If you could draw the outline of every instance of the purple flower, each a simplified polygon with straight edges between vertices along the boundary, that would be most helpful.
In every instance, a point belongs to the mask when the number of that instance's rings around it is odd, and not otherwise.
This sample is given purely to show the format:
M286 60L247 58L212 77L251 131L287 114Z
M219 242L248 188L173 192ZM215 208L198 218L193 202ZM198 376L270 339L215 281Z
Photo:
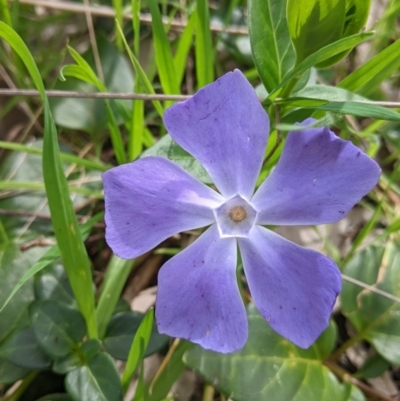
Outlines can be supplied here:
M170 236L179 232L210 226L195 242L165 263L159 273L156 318L159 331L174 337L185 338L206 348L221 352L232 352L244 346L248 332L246 314L236 280L237 252L239 248L248 285L255 303L261 314L278 333L302 348L309 347L327 326L334 303L341 287L341 277L338 268L330 259L319 253L299 246L281 237L262 225L294 225L331 223L339 220L366 194L375 186L380 174L379 166L350 142L339 139L327 128L313 128L289 133L279 163L254 194L256 182L261 169L269 131L269 119L252 88L240 71L235 70L202 89L189 100L174 105L165 112L164 123L171 136L178 144L201 162L218 189L219 193L200 182L174 163L162 157L148 157L112 169L103 174L106 211L106 240L114 252L122 258L134 258L148 251ZM303 125L310 125L313 120L306 120Z

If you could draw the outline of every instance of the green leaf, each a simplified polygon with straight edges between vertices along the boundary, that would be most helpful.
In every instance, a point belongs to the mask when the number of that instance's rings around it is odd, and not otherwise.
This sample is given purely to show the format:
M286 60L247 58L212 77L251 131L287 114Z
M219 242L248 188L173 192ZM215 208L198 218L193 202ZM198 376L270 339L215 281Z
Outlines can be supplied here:
M192 13L187 24L180 37L177 49L175 55L174 59L174 63L176 74L176 79L179 86L181 84L186 70L187 62L187 57L193 42L193 36L195 28L197 18L196 13Z
M30 305L30 312L31 324L38 342L47 353L53 357L58 358L63 357L70 353L77 348L77 344L81 341L86 332L85 322L80 312L54 300L46 300L42 301L36 301Z
M128 360L128 355L135 335L143 319L144 315L137 312L123 312L113 315L108 325L103 342L108 353L117 359L124 360ZM149 341L147 348L144 353L144 358L154 353L167 344L169 337L158 333L157 326L153 324Z
M140 64L139 61L133 53L128 44L121 28L117 23L118 32L122 39L126 50L137 75L141 82L146 93L151 94L155 94L155 91L152 85L143 69ZM156 101L152 101L154 107L161 118L163 117L163 113L164 111L162 106L159 101L155 100Z
M57 133L41 77L33 58L25 44L15 31L0 21L0 37L4 38L21 58L29 72L44 104L44 120L43 167L44 180L55 234L62 258L79 306L87 323L89 337L97 338L97 327L94 306L94 297L92 286L90 263L78 226L77 220L69 194L68 185L61 162Z
M359 32L364 28L368 18L371 4L371 0L346 0L346 11L344 23L344 30L341 37L347 37L351 35L355 34ZM322 63L321 63L316 67L321 68L326 68L331 66L335 64L343 58L348 54L350 50L348 50L329 59Z
M14 296L27 281L51 263L60 257L60 253L58 245L54 245L31 267L27 270L13 287L12 291L5 301L3 301L0 295L0 305L2 305L0 311L2 311ZM79 227L83 240L87 238L95 223L103 219L104 213L102 212L97 214L91 218L86 222Z
M49 394L44 396L37 400L35 401L73 401L71 397L67 394L58 393L56 394Z
M296 0L287 0L287 20L289 33L295 49L297 57L297 64L324 47L341 39L344 28L346 0L332 0L328 1L322 0L309 0L305 2Z
M256 67L260 77L267 91L270 92L280 84L287 73L293 68L295 61L295 53L290 40L286 17L286 1L278 0L250 0L248 8L249 18L249 33L253 56Z
M321 348L318 342L306 350L300 349L281 337L272 330L267 323L259 314L254 306L250 305L248 309L249 329L249 335L248 342L242 350L231 354L222 354L205 350L197 346L187 352L184 357L184 361L217 387L221 391L236 401L262 401L266 400L305 401L346 401L360 399L364 399L361 393L355 388L348 384L341 384L323 363L322 357L326 357L326 351L321 352Z
M396 365L400 364L400 304L383 296L345 281L343 285L341 296L342 310L357 330L356 339L369 341L384 358ZM342 272L351 277L397 297L400 297L400 244L396 242L389 242L385 248L372 246L355 255Z
M0 244L0 282L2 286L2 291L0 291L0 305L5 305L9 294L9 289L12 289L17 283L19 278L27 272L29 268L29 263L16 245L12 243ZM30 281L23 289L4 306L0 314L0 341L7 337L15 328L24 316L27 310L28 306L34 298L32 281Z
M354 377L365 379L363 378L372 378L380 376L388 369L391 367L388 361L387 361L378 354L375 354L368 358L357 372Z
M273 100L282 92L279 90L287 84L290 90L296 85L298 79L305 71L314 66L342 52L352 48L358 44L370 39L375 34L372 32L363 32L365 33L356 34L337 41L322 48L308 57L287 74L282 83L270 94L269 99Z
M190 173L192 175L199 180L207 184L212 184L212 181L208 174L199 162L174 142L170 135L165 135L153 146L147 150L142 153L141 157L152 156L159 156L167 158L174 162Z
M152 24L153 36L157 68L163 90L165 94L179 94L180 91L175 70L175 66L170 45L170 42L165 32L157 0L148 0L148 3L152 17Z
M315 99L319 99L331 101L352 101L356 102L369 101L366 98L356 94L348 90L339 87L335 87L326 85L310 85L297 92L293 94L293 97L299 97Z
M50 359L42 350L37 341L32 328L29 326L21 330L12 333L0 347L0 357L4 358L17 365L29 369L44 369L50 367Z
M172 386L185 370L185 365L182 360L184 353L194 345L187 341L180 340L173 352L168 358L162 370L150 383L146 384L146 393L145 401L159 401L165 398L169 392Z
M400 52L400 40L398 40L393 43L357 69L345 77L338 85L340 87L350 91L359 93L363 95L368 95L380 84L392 74L400 68L400 57L397 56Z
M67 355L63 357L59 358L56 359L53 364L52 369L55 373L64 375L77 368L81 366L82 366L82 360L80 356L77 352L75 352Z
M62 265L53 263L38 274L35 278L35 296L37 300L50 300L60 302L70 307L77 308L77 306L68 278Z
M208 0L197 0L196 5L196 27L195 50L196 76L198 89L214 81L214 45L213 47L210 26L210 22L208 6Z
M107 120L106 108L104 100L96 99L56 98L52 98L49 103L57 125L71 129L80 130L93 134L98 133L107 128L108 121ZM130 67L124 56L119 53L115 46L102 36L98 36L98 45L99 55L104 75L104 85L110 92L126 92L128 88L133 88L134 82L133 75ZM69 78L64 82L58 80L54 89L61 90L67 90L83 92L95 92L96 90L93 85L74 78ZM95 65L91 50L82 55L82 59L86 60L92 73ZM117 124L123 122L122 117L113 102L111 106L116 117ZM131 105L131 101L119 101L120 105L129 112Z
M141 322L139 327L135 334L135 335L131 344L125 369L121 380L124 391L126 391L133 376L140 362L143 358L146 350L149 343L152 331L154 318L154 310L152 307L146 314Z
M65 380L65 385L68 393L74 401L122 401L122 390L118 373L111 357L104 353L101 353L88 361L86 365L78 368L68 373Z
M96 309L99 335L102 338L111 317L115 309L124 286L134 264L134 260L125 260L113 255L110 259L102 285L101 290Z
M355 115L355 116L378 119L390 121L400 121L400 113L394 111L375 104L364 102L342 101L344 102L331 102L321 99L317 99L296 97L292 97L276 102L279 104L284 104L293 107L310 108L314 110L318 110L327 111L335 113Z
M11 384L21 379L27 375L30 371L30 369L21 367L11 362L6 359L0 357L0 383L5 384Z

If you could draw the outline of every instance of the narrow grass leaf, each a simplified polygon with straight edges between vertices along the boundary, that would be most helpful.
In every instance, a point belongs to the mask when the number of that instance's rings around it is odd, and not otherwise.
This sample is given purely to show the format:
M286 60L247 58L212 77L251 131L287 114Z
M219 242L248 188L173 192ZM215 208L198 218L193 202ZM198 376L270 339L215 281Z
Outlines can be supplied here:
M86 322L89 337L97 338L97 329L90 263L78 225L77 220L69 194L67 181L63 170L55 124L52 116L42 80L34 60L22 39L7 25L0 21L0 37L4 38L22 59L32 78L44 104L44 118L43 169L44 179L52 221L61 256L78 304Z
M348 49L352 48L361 43L371 38L374 34L374 32L363 32L365 33L356 34L340 40L326 46L309 56L290 72L287 75L281 84L273 91L269 97L269 101L275 99L282 91L281 89L286 85L294 87L297 82L297 80L305 71L314 66Z
M350 91L359 93L363 95L367 95L386 79L391 76L391 74L399 69L400 65L400 57L398 56L400 53L400 39L399 39L354 71L345 77L338 85L338 87L346 89Z
M198 88L200 88L214 81L214 49L212 44L212 40L210 28L210 22L208 6L208 0L197 0L196 15L196 37L195 44L196 66L196 73Z
M128 44L121 28L119 25L117 25L119 33L123 41L126 50L128 54L131 61L132 65L136 72L137 76L140 80L146 93L151 94L156 94L153 87L146 74L142 68L138 60L130 48ZM162 106L160 102L156 100L152 101L152 102L158 114L162 118L164 111Z
M192 13L191 17L189 19L188 23L185 28L180 37L177 49L175 54L174 61L175 68L178 85L182 83L187 63L188 54L192 45L195 26L196 24L196 13Z
M122 377L122 386L125 392L126 391L133 376L140 362L143 358L144 354L149 342L152 330L154 318L154 310L152 307L146 314L143 319L138 329L133 340L132 345L130 349L124 373Z
M85 159L71 154L60 152L60 156L62 160L85 168L104 172L108 170L111 166L97 162ZM28 145L17 143L12 142L0 141L0 148L10 150L27 153L42 155L42 150Z
M169 40L165 31L157 1L158 0L148 0L148 3L152 17L152 26L156 60L157 67L161 83L164 93L169 94L179 94L180 92L176 74L175 67Z
M114 255L113 255L109 262L103 282L96 310L98 325L99 337L102 338L105 332L108 323L113 313L124 286L134 264L134 260L124 260Z

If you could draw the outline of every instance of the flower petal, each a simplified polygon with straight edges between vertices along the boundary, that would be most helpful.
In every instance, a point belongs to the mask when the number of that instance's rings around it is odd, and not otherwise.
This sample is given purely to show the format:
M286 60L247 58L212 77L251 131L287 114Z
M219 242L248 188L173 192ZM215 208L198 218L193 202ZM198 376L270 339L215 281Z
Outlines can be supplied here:
M219 194L198 181L178 166L167 159L159 157L147 157L134 162L119 166L109 170L102 175L104 186L105 204L106 240L108 244L119 257L128 259L136 257L148 251L170 236L179 232L212 224L215 220L212 209L218 207L224 200Z
M249 238L242 238L238 239L245 272L252 297L261 314L269 323L274 330L297 345L303 348L309 347L329 324L329 320L335 300L341 288L341 277L339 269L330 259L319 253L299 246L260 226L255 226Z
M207 349L225 353L234 351L243 347L247 338L247 322L245 309L238 288L236 277L237 247L235 238L220 238L217 227L213 225L198 238L193 244L165 263L158 276L158 290L156 304L156 319L159 332L175 337L184 338L198 344Z
M344 217L354 205L376 185L380 175L380 168L375 162L350 142L340 139L326 127L322 127L289 133L280 159L276 167L260 187L252 199L253 204L259 212L258 224L295 225L321 224L335 222ZM301 125L309 125L315 121L308 119Z
M238 69L225 75L213 83L203 88L189 100L175 104L165 111L164 118L165 125L172 138L182 147L202 163L219 190L226 198L238 194L248 199L253 195L256 181L260 171L269 131L269 119L262 107L253 88Z

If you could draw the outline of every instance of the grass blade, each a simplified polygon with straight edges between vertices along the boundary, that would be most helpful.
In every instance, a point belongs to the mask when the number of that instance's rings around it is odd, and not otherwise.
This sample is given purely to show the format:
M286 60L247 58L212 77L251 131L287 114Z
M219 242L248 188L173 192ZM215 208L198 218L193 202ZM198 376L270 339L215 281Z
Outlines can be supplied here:
M89 337L97 339L97 328L90 263L78 225L77 220L69 194L67 181L63 170L56 129L40 74L33 58L22 39L7 25L0 21L0 37L6 40L23 61L32 78L44 104L44 120L45 124L43 148L43 174L53 227L65 269L81 312L85 318Z

